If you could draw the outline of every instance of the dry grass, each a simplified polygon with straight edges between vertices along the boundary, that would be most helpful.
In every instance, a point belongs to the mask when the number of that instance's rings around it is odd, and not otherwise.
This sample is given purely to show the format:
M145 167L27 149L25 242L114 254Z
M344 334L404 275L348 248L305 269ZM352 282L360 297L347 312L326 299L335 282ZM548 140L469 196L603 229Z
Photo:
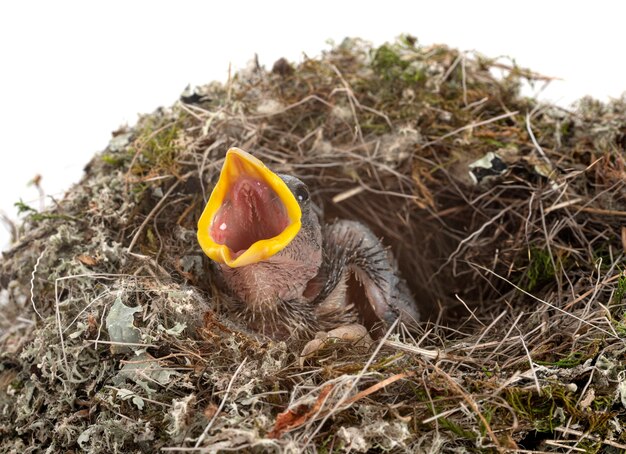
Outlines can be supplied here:
M423 47L406 37L376 49L358 40L348 40L322 56L293 66L282 60L269 72L255 64L223 84L208 84L172 107L143 117L135 128L119 130L107 149L90 163L85 178L51 211L32 210L0 265L0 449L4 452L62 452L81 449L91 452L214 452L219 450L340 452L391 451L591 452L626 449L624 410L626 399L623 359L626 227L626 99L605 104L583 98L571 112L519 96L521 83L544 83L548 78L508 63L439 46ZM347 218L363 220L396 252L403 274L427 315L417 333L396 325L370 351L339 343L329 345L318 359L300 369L297 355L307 339L276 343L246 331L229 312L229 300L195 242L195 225L230 145L250 150L277 172L299 175L310 187L324 219ZM117 343L107 330L112 318L136 340ZM130 319L116 319L111 313L118 300L131 310ZM489 170L476 163L496 163Z

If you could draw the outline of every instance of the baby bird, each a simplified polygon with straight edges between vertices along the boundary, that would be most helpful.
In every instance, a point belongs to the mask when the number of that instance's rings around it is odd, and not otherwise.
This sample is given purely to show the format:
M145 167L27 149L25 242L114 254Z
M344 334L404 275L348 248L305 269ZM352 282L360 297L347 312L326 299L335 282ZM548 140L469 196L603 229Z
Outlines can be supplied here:
M342 220L321 227L306 185L294 176L275 174L259 160L243 150L232 148L227 153L219 179L198 222L198 241L206 255L216 262L226 284L237 300L236 311L249 328L278 340L312 337L318 331L367 333L358 324L371 329L376 326L389 324L399 317L406 321L419 320L418 310L403 280L399 278L393 259L370 229L358 222Z

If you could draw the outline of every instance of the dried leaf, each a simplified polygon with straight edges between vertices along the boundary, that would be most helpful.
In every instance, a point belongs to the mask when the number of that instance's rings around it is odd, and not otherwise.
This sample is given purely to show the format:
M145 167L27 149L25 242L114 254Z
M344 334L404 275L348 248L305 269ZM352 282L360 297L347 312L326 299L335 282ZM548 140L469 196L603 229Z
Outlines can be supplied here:
M579 405L581 409L585 410L589 409L589 408L595 399L596 396L594 388L590 388L580 402Z
M97 265L98 261L95 257L88 255L82 254L77 256L76 255L76 259L86 266L93 266Z
M328 384L322 388L322 389L314 405L310 408L304 405L300 405L294 409L289 409L285 411L277 416L275 425L273 429L268 435L269 438L279 438L285 433L303 425L310 419L316 415L324 403L327 397L334 387L334 384Z
M123 400L130 400L136 405L139 410L142 410L144 406L144 400L134 392L130 390L126 389L117 389L117 396Z
M119 386L127 380L131 380L138 385L150 396L154 394L156 390L148 385L152 384L158 384L164 386L170 383L171 377L179 374L175 371L170 369L165 369L161 367L156 359L146 353L140 353L125 364L113 380L114 383Z
M208 419L206 420L211 420L217 412L218 408L217 404L211 403L207 406L206 406L203 412L204 416Z
M177 322L174 326L168 329L167 329L161 325L158 325L158 330L166 333L172 336L177 336L181 334L186 328L187 327L186 323Z
M140 339L140 331L134 325L134 314L142 311L142 307L129 307L123 304L121 297L117 297L109 313L106 318L106 326L111 342L137 344ZM112 345L111 349L114 354L130 350L127 346L120 345Z

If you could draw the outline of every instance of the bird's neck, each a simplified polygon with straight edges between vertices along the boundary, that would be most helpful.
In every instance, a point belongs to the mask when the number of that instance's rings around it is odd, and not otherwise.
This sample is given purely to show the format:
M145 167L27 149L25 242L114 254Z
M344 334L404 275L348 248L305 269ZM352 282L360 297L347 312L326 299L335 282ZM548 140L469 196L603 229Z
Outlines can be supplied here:
M319 265L321 261L321 251L315 251L309 260L296 260L288 256L278 254L265 261L237 268L222 267L222 272L228 285L236 296L252 310L258 310L273 309L279 301L306 301L309 297L304 295L308 282L316 276L319 270Z
M309 210L307 217L302 222L302 228L291 242L283 249L264 261L236 268L230 268L221 264L222 272L226 283L232 291L245 306L245 312L262 325L269 315L278 311L284 311L285 302L295 311L299 308L304 308L319 293L319 286L314 286L307 288L310 281L318 275L322 261L322 238L320 225L316 215ZM288 318L289 314L281 314Z

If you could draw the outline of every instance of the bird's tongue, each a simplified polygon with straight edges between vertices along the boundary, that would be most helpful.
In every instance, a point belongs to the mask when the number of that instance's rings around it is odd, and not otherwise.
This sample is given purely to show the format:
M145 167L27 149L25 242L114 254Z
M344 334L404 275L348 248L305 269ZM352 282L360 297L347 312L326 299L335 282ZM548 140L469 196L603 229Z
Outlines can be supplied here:
M229 190L222 204L213 219L210 234L215 242L227 246L236 258L245 252L251 245L260 240L273 238L281 233L289 225L289 219L285 206L276 193L264 182L247 175L240 175Z

